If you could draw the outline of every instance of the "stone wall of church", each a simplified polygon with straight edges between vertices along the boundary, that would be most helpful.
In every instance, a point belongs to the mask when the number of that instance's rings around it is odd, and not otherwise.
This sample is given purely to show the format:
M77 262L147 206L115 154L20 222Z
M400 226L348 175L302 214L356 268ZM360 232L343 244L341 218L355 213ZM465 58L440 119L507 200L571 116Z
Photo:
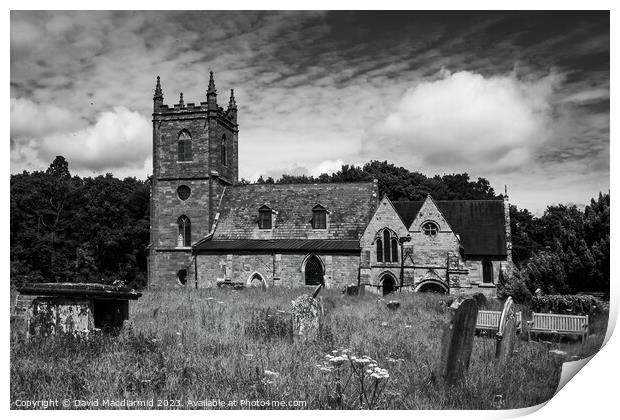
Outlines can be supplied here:
M248 283L254 273L260 274L265 280L268 286L301 287L305 286L305 279L303 269L304 262L309 255L305 253L240 253L236 254L201 254L197 256L198 274L198 287L211 287L216 286L218 281L228 281ZM324 280L327 288L341 289L350 284L358 284L359 254L352 253L350 254L315 254L321 261L325 270Z
M186 280L188 285L194 285L194 267L191 253L188 249L187 251L163 252L153 252L149 258L149 288L159 288L182 287L177 280L179 270L185 269L187 272Z
M159 209L157 222L152 224L156 232L156 241L153 245L157 247L178 247L178 228L177 221L180 216L185 215L191 220L191 242L193 243L206 236L209 232L208 214L209 194L209 182L207 178L200 180L182 180L158 181L158 187L154 193L153 199L157 202ZM191 194L186 200L182 200L178 197L177 188L181 185L187 185L191 190Z

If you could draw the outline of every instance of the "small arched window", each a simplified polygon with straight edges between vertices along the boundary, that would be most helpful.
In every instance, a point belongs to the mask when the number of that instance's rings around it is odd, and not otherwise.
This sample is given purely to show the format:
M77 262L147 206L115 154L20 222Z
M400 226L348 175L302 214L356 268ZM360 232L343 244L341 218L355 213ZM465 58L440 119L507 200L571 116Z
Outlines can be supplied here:
M227 141L225 133L222 137L220 154L221 162L222 166L227 166L228 162L227 157Z
M398 262L398 241L396 238L392 238L391 243L391 253L392 261L394 262Z
M184 215L179 217L178 222L178 243L177 241L179 247L187 247L191 246L191 222L187 216Z
M381 239L377 239L376 242L376 248L377 262L383 262L383 246L382 241Z
M178 139L178 161L180 162L193 161L192 146L192 141L190 133L186 130L182 130L179 134Z
M482 264L483 272L483 283L493 283L493 265L491 261L487 259L485 259Z
M439 231L439 228L437 224L431 221L427 221L429 222L425 222L422 226L422 230L425 235L431 237L435 237Z

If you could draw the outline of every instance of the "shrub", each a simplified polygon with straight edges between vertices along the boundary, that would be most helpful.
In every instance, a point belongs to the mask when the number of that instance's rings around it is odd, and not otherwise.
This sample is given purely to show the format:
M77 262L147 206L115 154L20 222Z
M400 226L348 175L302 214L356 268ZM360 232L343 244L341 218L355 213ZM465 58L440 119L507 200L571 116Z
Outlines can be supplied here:
M532 299L532 295L521 275L521 272L517 270L513 270L511 274L505 275L500 270L500 276L497 289L497 296L500 300L504 300L511 296L516 303L527 304Z
M532 311L545 313L548 312L560 314L579 315L584 315L595 316L601 313L603 308L600 302L592 296L588 295L546 295L542 296L537 296L533 298L530 304Z
M478 293L474 293L472 297L476 302L479 309L482 309L487 307L487 300L486 296L482 293L480 292L476 292Z

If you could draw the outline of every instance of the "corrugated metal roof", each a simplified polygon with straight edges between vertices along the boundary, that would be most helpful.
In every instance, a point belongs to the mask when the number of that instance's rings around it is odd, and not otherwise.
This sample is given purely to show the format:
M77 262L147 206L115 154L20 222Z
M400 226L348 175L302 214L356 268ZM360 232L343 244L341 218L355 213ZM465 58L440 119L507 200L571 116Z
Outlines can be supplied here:
M294 239L257 240L255 239L241 239L239 240L208 240L198 244L193 249L198 252L205 251L244 251L248 250L257 251L313 251L317 252L324 251L360 251L359 241L353 240Z

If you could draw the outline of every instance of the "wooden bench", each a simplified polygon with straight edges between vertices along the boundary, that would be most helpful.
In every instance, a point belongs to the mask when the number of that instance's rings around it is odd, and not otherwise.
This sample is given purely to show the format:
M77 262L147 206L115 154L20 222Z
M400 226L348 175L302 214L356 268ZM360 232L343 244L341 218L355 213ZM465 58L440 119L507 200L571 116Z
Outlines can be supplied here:
M498 331L502 311L479 310L477 318L476 327L477 330L481 330ZM516 327L517 331L521 331L521 325L522 319L521 312L516 312Z
M563 335L580 335L582 343L583 343L588 334L588 315L583 316L573 315L552 314L536 313L532 313L532 320L527 322L529 326L528 335L528 339L531 339L531 332L539 332Z

